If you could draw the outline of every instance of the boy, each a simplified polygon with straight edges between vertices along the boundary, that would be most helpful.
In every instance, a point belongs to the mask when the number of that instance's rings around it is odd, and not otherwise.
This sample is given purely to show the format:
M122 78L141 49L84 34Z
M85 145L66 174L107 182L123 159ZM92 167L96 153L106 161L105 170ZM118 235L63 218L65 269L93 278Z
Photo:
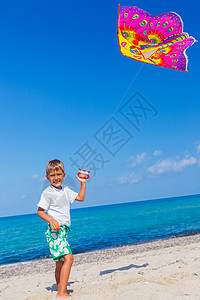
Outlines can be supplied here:
M65 299L71 296L66 293L67 285L70 273L71 267L73 263L73 257L71 249L67 241L67 232L70 228L71 223L70 218L70 203L74 203L74 200L80 201L84 201L86 186L86 181L83 174L76 178L81 182L81 186L79 194L71 190L67 187L62 187L62 183L65 177L64 166L62 162L56 159L48 162L46 166L46 177L50 182L51 185L46 188L42 193L41 198L38 204L38 216L49 223L45 233L52 257L56 262L55 276L58 290L56 297L56 299ZM46 209L47 213L44 213Z

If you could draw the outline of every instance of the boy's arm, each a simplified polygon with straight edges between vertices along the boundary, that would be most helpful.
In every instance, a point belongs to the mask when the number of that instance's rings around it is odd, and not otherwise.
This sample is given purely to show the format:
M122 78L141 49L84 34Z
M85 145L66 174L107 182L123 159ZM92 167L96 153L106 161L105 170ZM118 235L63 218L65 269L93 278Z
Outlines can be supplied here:
M50 223L50 224L52 228L52 229L57 231L60 230L60 226L58 222L54 219L46 214L44 209L40 207L38 207L38 209L37 213L40 218Z
M80 191L76 198L75 199L75 200L80 201L84 201L86 189L86 182L81 182L81 186Z

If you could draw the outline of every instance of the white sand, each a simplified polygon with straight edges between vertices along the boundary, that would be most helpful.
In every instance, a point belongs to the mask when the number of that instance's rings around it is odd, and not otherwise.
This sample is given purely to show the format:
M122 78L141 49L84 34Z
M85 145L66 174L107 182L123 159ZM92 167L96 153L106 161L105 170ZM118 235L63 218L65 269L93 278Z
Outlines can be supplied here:
M88 300L105 299L109 300L113 299L148 300L154 299L169 300L200 299L200 235L182 237L138 245L134 245L75 255L75 262L72 269L68 286L68 291L72 295L72 299L83 299ZM1 279L0 282L0 299L8 300L15 299L26 300L31 299L36 300L51 299L55 299L56 291L56 286L54 276L54 262L50 259L15 264L4 266L0 268Z

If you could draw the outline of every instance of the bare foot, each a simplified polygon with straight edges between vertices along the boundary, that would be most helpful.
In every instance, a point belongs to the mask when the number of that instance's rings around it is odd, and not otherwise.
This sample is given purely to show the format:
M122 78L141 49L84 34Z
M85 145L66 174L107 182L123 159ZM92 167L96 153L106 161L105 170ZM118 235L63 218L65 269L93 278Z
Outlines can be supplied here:
M72 296L66 293L63 295L57 294L56 297L56 299L66 299Z

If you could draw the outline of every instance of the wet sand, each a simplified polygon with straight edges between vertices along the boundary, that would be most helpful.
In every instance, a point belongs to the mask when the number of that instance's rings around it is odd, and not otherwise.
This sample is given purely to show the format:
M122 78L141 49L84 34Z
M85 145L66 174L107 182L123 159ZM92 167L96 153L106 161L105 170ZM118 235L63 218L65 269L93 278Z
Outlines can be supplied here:
M200 299L200 235L193 235L173 238L147 243L118 247L92 252L74 255L75 260L73 264L68 286L68 292L72 295L72 299L85 299L89 300L104 299L134 299L141 300L160 299L164 300L179 299ZM42 260L6 265L0 267L0 299L10 300L15 299L27 300L31 299L35 300L54 299L57 291L54 276L54 272L55 264L52 259L42 259Z

